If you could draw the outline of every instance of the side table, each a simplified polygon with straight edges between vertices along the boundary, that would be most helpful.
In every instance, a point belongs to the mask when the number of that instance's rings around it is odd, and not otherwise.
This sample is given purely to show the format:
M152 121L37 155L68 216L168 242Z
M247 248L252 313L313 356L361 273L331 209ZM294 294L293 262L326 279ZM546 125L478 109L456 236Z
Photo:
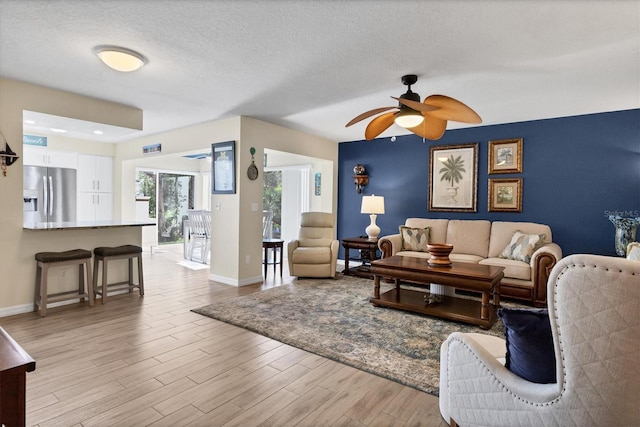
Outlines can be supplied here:
M365 236L363 237L354 237L342 239L342 245L345 250L345 266L343 274L348 275L352 275L369 278L374 278L369 269L371 261L378 259L378 240L376 239L371 240ZM360 257L349 258L349 249L355 249L360 250ZM349 268L349 260L361 261L362 265L353 268Z
M36 366L35 362L10 335L5 332L3 328L0 328L0 425L9 427L16 426L24 426L26 415L26 373L34 371Z
M280 263L280 275L282 278L283 270L283 248L284 240L280 239L263 239L262 246L264 250L264 258L263 262L264 266L264 276L266 280L267 274L267 266L272 263L274 267L274 277L276 272L276 265ZM269 248L273 249L273 262L269 262ZM277 255L278 251L280 255L278 262Z

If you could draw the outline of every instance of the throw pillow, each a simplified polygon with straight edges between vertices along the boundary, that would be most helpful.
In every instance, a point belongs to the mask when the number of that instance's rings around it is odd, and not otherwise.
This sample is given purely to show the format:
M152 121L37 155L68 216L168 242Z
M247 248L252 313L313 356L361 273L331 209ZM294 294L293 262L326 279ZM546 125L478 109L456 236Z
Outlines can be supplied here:
M505 367L515 374L531 382L538 383L556 383L556 368L553 338L547 309L517 309L501 308L497 312L505 327L506 342L507 350Z
M530 262L533 253L545 243L545 238L544 234L533 234L529 235L525 234L520 231L515 231L509 244L504 248L499 257L502 258L517 260L526 262Z
M640 243L636 242L632 242L628 244L626 258L630 260L640 261Z
M429 227L423 228L413 228L405 226L399 226L402 243L402 250L425 252L429 252L427 247L429 239Z

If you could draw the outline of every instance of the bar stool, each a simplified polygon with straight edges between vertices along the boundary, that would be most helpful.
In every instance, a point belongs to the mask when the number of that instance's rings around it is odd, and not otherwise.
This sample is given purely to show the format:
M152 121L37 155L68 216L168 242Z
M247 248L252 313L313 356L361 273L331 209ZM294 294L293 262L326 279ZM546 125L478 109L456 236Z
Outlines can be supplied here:
M142 248L134 245L125 245L116 247L99 247L94 249L94 258L93 289L94 293L101 295L102 304L106 304L107 294L108 289L117 291L127 289L131 292L135 288L139 288L140 296L144 296L144 288L142 258ZM108 261L128 259L128 280L109 284L108 281ZM133 258L137 258L138 280L138 284L133 284ZM100 260L102 263L102 276L101 287L98 287L98 273Z
M84 298L88 298L90 307L94 305L94 293L91 284L91 252L87 250L77 249L64 252L42 252L34 254L37 262L36 279L36 285L34 303L34 311L39 311L40 316L46 316L47 304L50 303L74 299L78 298L82 302ZM47 290L48 268L75 264L79 265L79 283L77 291L69 291L61 292L49 295ZM87 292L85 292L85 273L86 275Z

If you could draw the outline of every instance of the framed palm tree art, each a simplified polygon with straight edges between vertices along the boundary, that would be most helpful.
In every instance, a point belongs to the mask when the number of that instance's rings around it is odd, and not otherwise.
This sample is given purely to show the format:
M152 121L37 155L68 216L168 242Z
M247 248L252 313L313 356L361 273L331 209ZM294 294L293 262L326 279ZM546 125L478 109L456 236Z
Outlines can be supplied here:
M489 179L488 204L488 212L522 212L522 178L505 178L503 179Z
M462 144L430 147L428 211L477 212L477 177L478 143Z
M523 138L516 138L512 139L508 139L489 141L488 160L488 168L489 174L522 173L522 167L523 161L522 157L523 149Z

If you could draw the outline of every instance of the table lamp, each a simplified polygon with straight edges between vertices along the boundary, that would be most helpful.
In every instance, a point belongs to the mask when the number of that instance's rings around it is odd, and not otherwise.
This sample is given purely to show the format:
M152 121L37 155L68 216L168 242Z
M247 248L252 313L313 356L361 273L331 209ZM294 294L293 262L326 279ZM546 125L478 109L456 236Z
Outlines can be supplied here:
M369 226L367 226L365 230L369 240L373 240L377 239L380 233L380 228L376 224L376 220L377 214L385 214L384 201L384 197L372 195L371 196L362 196L361 213L364 214L370 214L370 218L371 222Z

